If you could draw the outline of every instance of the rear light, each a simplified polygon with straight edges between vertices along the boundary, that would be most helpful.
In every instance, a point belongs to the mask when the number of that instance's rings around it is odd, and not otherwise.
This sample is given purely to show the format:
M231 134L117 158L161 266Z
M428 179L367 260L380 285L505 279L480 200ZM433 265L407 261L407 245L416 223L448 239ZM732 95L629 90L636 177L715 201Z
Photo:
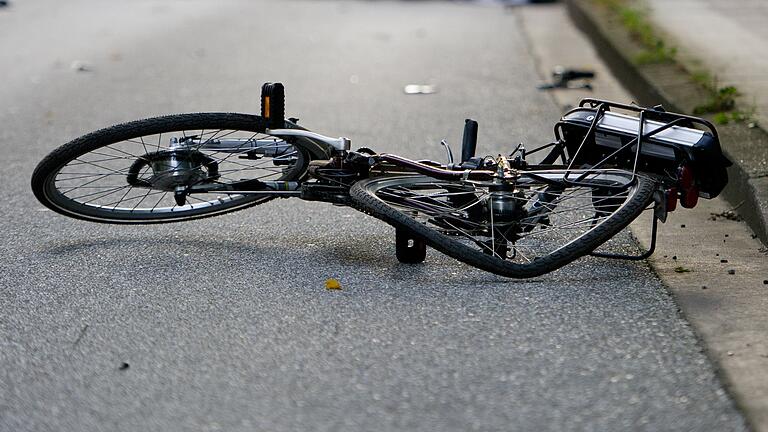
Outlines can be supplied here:
M678 196L678 191L676 187L672 187L665 191L666 208L667 213L675 210L677 206Z
M694 186L695 184L694 178L693 171L688 165L682 165L678 170L678 184L682 190L686 190Z
M699 190L697 187L693 186L681 192L680 201L681 205L685 208L691 208L695 207L698 201L699 195Z
M680 204L685 208L691 208L695 207L698 201L699 193L699 189L696 183L693 170L689 165L682 165L678 170L678 185L680 189Z

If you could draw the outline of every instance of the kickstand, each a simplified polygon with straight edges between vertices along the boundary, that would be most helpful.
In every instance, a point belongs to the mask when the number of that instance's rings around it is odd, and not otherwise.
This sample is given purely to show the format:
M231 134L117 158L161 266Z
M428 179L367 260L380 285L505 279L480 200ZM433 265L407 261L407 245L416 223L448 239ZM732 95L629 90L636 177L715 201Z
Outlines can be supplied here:
M652 229L650 246L648 250L643 253L639 255L632 255L616 254L600 252L591 252L590 255L597 257L613 259L636 260L643 260L651 256L655 250L657 233L658 220L654 214L653 216Z

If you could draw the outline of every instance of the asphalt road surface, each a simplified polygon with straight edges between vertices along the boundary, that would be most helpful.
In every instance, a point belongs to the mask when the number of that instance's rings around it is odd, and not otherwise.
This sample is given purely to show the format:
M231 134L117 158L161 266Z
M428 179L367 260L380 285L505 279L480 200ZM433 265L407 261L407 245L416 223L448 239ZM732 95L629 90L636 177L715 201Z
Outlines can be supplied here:
M493 5L426 2L278 1L39 1L15 2L0 11L0 147L2 152L0 221L0 430L352 430L743 430L745 425L686 321L646 264L585 259L546 276L526 281L507 280L473 269L431 251L424 266L405 266L395 260L392 228L348 208L280 199L257 208L212 219L163 226L122 227L74 221L46 210L30 194L29 179L36 162L53 148L81 134L117 122L159 114L195 111L258 111L260 86L263 81L285 82L289 112L318 133L349 136L355 145L422 158L442 159L441 137L458 144L464 117L480 120L480 153L501 152L520 142L547 143L560 112L547 96L534 90L538 79L515 13ZM404 84L433 83L439 90L433 95L405 96ZM327 277L339 278L343 291L324 290Z

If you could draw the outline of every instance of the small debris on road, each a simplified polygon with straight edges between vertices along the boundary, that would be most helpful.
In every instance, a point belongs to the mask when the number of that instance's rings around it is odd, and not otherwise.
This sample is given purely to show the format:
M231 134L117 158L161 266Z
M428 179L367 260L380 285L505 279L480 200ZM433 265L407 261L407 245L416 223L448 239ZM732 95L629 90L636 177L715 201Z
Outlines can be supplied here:
M681 266L679 266L674 269L674 271L677 273L681 273L692 272L692 270L686 268Z
M735 270L734 269L730 269L729 271L728 269L728 273L729 275L733 275L735 274Z
M731 351L728 351L727 354L728 356L732 356L735 354Z
M702 290L706 290L707 288L707 286L702 286L701 288Z
M739 222L743 220L742 216L732 210L729 210L718 213L710 213L710 220L715 221L720 219L724 219Z
M339 281L334 278L330 278L326 280L325 284L325 288L328 290L341 290L341 286Z
M590 70L580 70L569 68L562 66L555 66L552 71L552 82L538 85L537 88L540 90L563 89L583 89L592 90L592 84L588 81L595 77L595 72Z
M86 62L78 60L76 60L71 63L70 68L75 71L78 72L88 72L92 71L92 69L90 65Z
M130 367L128 363L124 362L117 368L122 371L125 370L126 370Z
M721 259L720 262L723 263L728 263L728 260L726 259Z
M409 84L404 87L404 93L409 95L416 94L432 94L437 92L436 86L427 84Z
M509 8L517 6L525 5L529 4L548 3L553 3L558 0L496 0L497 2L502 4Z

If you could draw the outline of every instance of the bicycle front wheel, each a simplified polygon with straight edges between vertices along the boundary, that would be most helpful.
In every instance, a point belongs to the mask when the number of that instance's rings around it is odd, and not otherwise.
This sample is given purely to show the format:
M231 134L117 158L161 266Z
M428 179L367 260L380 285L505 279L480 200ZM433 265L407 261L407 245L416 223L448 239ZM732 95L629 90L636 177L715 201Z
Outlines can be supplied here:
M651 200L654 184L651 180L622 170L608 170L586 175L577 186L565 180L565 171L523 172L512 188L466 181L446 181L423 176L405 176L373 178L356 183L351 189L351 195L357 204L393 226L406 229L432 247L465 263L502 276L520 278L534 277L554 270L590 252L621 230L640 214Z
M264 120L258 116L228 113L198 113L166 116L125 123L88 134L58 148L40 162L33 174L31 183L34 194L48 208L71 217L97 222L130 224L172 222L217 215L263 203L274 197L266 194L238 194L237 190L246 190L245 185L261 185L269 181L283 182L300 180L305 175L313 143L304 141L299 137L288 142L279 137L264 134ZM286 121L286 127L298 127Z

